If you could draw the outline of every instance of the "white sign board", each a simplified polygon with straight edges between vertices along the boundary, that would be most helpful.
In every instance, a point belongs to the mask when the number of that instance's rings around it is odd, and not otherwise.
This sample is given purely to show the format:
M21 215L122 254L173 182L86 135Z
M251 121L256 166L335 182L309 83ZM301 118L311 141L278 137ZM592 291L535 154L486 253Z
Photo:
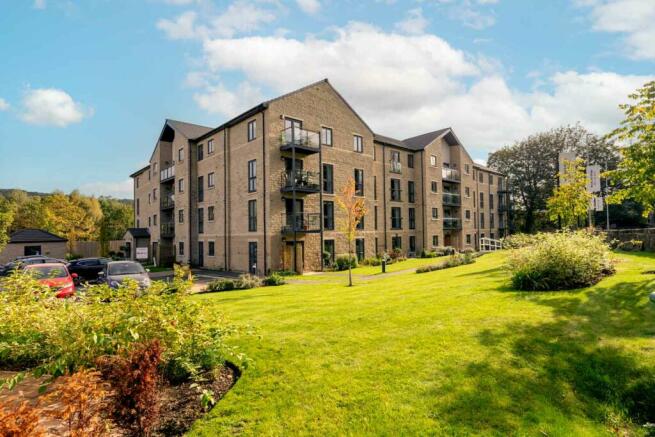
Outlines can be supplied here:
M147 260L148 258L148 247L137 247L136 250L136 259L139 260Z
M596 211L603 211L604 209L604 198L600 196L593 196L590 201L590 209Z
M596 193L601 191L601 185L600 181L601 167L598 165L591 165L586 167L587 185L587 191L590 193Z

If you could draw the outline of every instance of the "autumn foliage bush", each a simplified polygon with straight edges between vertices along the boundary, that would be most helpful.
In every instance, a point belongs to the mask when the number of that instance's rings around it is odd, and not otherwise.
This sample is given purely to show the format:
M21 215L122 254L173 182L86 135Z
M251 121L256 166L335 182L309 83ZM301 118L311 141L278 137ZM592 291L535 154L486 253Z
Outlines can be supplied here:
M43 428L39 423L40 410L32 406L26 401L16 406L11 406L0 402L0 437L40 437L45 435Z

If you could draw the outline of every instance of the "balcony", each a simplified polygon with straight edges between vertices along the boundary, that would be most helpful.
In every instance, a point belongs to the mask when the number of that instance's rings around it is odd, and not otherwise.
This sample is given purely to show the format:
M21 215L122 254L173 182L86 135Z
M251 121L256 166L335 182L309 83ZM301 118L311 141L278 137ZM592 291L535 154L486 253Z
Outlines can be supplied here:
M446 168L442 168L442 177L443 181L447 182L451 182L460 183L461 179L460 173L458 170L454 169Z
M316 193L320 192L320 181L319 174L315 172L297 170L294 172L286 172L282 174L281 189L283 193L293 192L302 193Z
M165 222L160 224L160 236L163 238L170 238L174 237L175 233L175 229L174 231L175 226L173 222Z
M446 230L457 230L461 229L461 220L458 218L448 217L444 217L443 220L443 229Z
M397 161L391 161L390 164L390 172L399 174L402 173L402 166L401 162Z
M175 179L175 167L171 166L160 171L160 182L167 182Z
M160 199L160 209L163 210L174 209L175 205L174 199L172 195L166 195Z
M460 206L461 204L461 199L459 194L453 193L443 193L442 197L442 201L443 205L456 206Z
M509 209L508 204L504 202L500 203L499 203L498 207L498 211L502 213L508 211Z
M321 213L311 213L301 212L303 213L288 214L282 213L282 234L303 233L317 233L321 231Z
M296 127L289 127L280 132L280 150L283 152L287 151L290 152L295 151L296 154L301 154L306 155L320 152L320 138L319 133L310 131Z
M501 180L501 182L499 182L498 189L499 190L497 190L499 194L504 193L506 193L510 190L509 189L507 182Z

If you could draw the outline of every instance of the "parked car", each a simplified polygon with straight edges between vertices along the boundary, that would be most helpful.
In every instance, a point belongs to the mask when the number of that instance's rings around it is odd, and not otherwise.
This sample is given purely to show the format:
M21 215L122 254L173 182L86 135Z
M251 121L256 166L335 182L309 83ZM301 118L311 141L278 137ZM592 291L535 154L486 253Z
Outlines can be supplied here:
M41 283L48 286L54 291L57 298L63 298L75 295L75 286L74 281L77 277L76 273L71 275L63 263L44 263L42 264L33 264L23 267L25 271L30 273Z
M74 260L67 264L67 267L70 273L76 273L80 280L93 281L98 280L98 274L103 271L107 263L112 259L95 257L93 258L85 258Z
M115 288L119 287L124 280L128 278L136 281L142 289L150 286L151 282L147 270L139 263L132 261L112 261L107 263L104 269L99 273L99 282L106 282L110 287Z
M6 264L0 267L0 276L7 276L17 269L31 265L39 264L52 263L64 264L66 263L62 260L45 256L30 256L28 257L18 257L13 261Z

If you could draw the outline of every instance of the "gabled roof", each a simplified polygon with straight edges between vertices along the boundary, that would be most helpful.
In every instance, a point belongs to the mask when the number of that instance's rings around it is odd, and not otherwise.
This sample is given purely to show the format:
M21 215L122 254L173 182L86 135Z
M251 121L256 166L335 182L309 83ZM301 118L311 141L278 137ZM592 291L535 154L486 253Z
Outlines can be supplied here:
M442 136L450 131L453 131L449 128L441 129L426 133L413 137L408 138L403 140L403 143L409 148L415 150L421 150L438 138Z
M10 236L9 244L32 243L67 242L68 240L44 230L38 229L23 229L14 232Z
M126 232L131 234L133 238L148 238L150 237L149 230L146 228L128 228Z
M136 171L129 176L133 178L142 173L149 168L150 168L150 165L146 165L146 166Z
M167 124L187 138L190 139L194 139L203 135L212 130L213 128L181 121L169 119L166 119L166 124Z
M400 140L386 136L378 134L374 134L374 141L385 144L399 147L403 148L407 148L407 146Z

